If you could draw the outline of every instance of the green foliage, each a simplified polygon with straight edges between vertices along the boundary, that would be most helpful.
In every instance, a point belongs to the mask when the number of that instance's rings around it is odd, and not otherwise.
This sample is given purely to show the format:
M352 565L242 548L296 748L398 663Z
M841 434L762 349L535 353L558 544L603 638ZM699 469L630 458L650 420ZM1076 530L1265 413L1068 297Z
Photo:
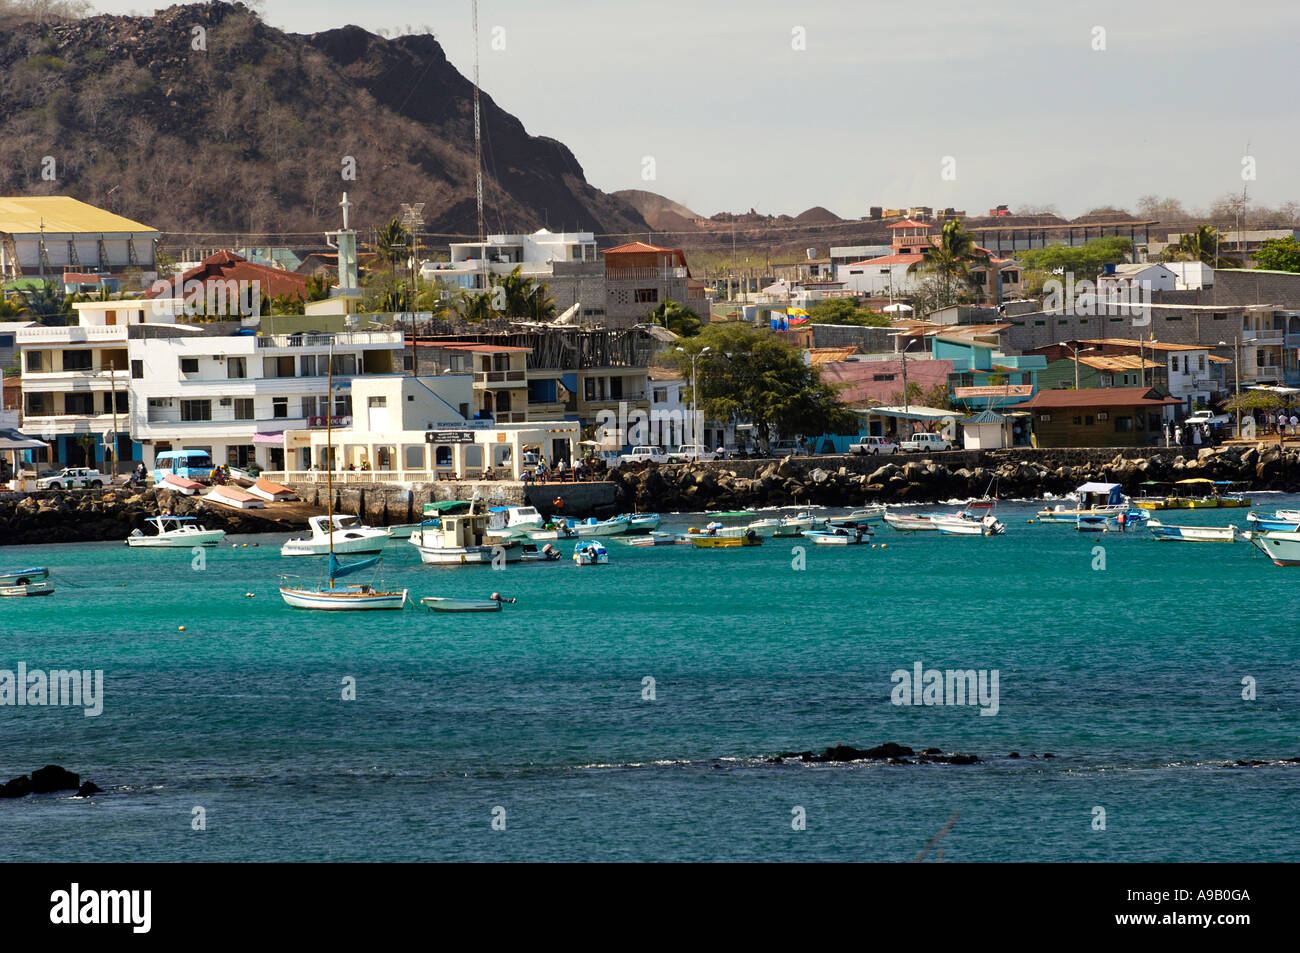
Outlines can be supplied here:
M838 399L834 388L821 380L818 369L805 365L801 352L765 331L738 323L708 325L700 334L683 342L683 351L674 354L678 370L689 380L692 355L700 355L706 346L712 350L696 359L700 408L708 419L753 423L762 442L769 442L775 430L784 435L850 432L857 422Z
M1199 224L1191 231L1182 234L1178 245L1166 248L1162 256L1163 261L1196 261L1215 266L1238 267L1240 263L1235 259L1222 255L1220 251L1221 237L1218 231L1212 225Z
M1107 264L1117 264L1125 261L1132 249L1132 241L1118 236L1103 236L1079 246L1074 246L1058 243L1043 248L1021 252L1018 256L1025 268L1026 287L1032 294L1041 291L1043 281L1051 277L1056 270L1073 275L1076 281L1095 280Z
M491 283L493 287L501 287L505 293L505 316L535 321L547 321L555 316L556 308L545 284L537 284L533 278L522 276L522 266L518 266L506 276L493 275Z
M305 313L304 301L300 295L280 294L270 299L270 315L292 315Z
M891 324L889 317L873 310L859 307L855 299L847 298L835 298L821 300L809 308L809 322L819 324L829 324L886 327Z
M19 292L13 292L0 300L0 319L9 320L26 316L30 317L31 313L26 299Z
M323 276L310 276L306 281L307 301L311 302L325 300L330 297L330 282Z
M692 337L700 333L703 323L699 315L692 309L669 299L667 299L649 311L647 316L649 323L658 324L681 337Z
M398 219L394 218L377 231L375 242L372 249L390 269L409 256L411 235Z
M1254 256L1257 269L1293 272L1300 272L1300 243L1293 236L1280 239L1271 239L1264 242Z
M1229 398L1225 403L1225 409L1232 412L1239 410L1245 411L1262 410L1275 410L1288 404L1284 396L1271 391L1253 390L1247 390Z

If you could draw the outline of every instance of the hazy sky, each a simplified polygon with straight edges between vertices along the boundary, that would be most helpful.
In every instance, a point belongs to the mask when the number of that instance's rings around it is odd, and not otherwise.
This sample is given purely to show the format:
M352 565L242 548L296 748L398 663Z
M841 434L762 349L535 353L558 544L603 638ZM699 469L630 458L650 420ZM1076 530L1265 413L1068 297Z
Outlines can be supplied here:
M1242 188L1243 156L1254 156L1251 202L1273 205L1299 198L1296 40L1300 35L1300 4L1267 0L1097 0L1084 4L1047 0L872 2L745 0L481 0L479 10L481 86L533 133L560 139L572 149L591 183L605 190L645 187L708 215L722 210L794 214L818 204L848 218L865 215L869 205L954 207L981 214L993 205L1053 204L1068 216L1108 203L1130 208L1146 193L1174 196L1195 207ZM267 0L260 7L267 22L298 33L355 23L372 31L431 28L461 73L472 74L471 0L416 3L393 0ZM122 13L148 9L131 0L93 0L96 11ZM644 180L645 157L654 157L654 180Z

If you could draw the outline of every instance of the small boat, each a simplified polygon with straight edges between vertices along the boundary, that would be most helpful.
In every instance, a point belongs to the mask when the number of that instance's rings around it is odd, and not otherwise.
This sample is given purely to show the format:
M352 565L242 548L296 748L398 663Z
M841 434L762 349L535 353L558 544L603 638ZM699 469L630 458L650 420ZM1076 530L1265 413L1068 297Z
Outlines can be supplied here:
M937 530L944 535L983 536L996 536L1005 534L1006 526L991 513L975 518L966 515L958 514L950 516L933 516L932 522Z
M817 522L813 516L806 512L800 512L794 516L781 519L779 528L771 535L781 538L801 537L806 530L813 530L817 528Z
M155 535L146 535L139 529L135 529L126 541L127 545L136 548L189 548L195 546L215 546L225 538L225 531L221 529L209 530L195 522L196 517L164 515L145 519L156 529Z
M938 527L934 524L933 519L934 514L923 513L909 514L886 513L883 518L884 522L896 530L902 532L937 531Z
M838 527L833 529L823 530L807 530L802 535L819 545L858 545L870 538L870 532L860 528L852 529Z
M1292 509L1280 509L1275 511L1274 518L1280 520L1293 521L1300 525L1300 510Z
M422 597L419 603L431 611L456 613L479 612L497 612L501 611L503 603L514 603L515 599L505 599L494 593L491 597L484 599L479 599L444 597Z
M550 523L545 525L540 529L523 531L524 537L534 541L542 542L577 538L579 534L569 521L559 523Z
M630 534L646 534L657 530L661 523L661 517L657 514L642 514L628 514L629 523L626 532Z
M747 522L753 521L757 514L752 511L747 510L743 511L713 511L706 514L713 520L720 521L727 523Z
M520 561L528 562L533 561L554 561L562 558L562 553L549 543L545 544L539 549L535 543L521 544Z
M0 597L23 597L44 596L53 594L55 590L54 586L47 582L35 582L10 585L0 584Z
M697 548L730 548L762 545L763 537L746 528L741 535L722 535L703 533L689 535L689 542Z
M858 521L879 521L883 519L887 511L887 506L884 504L876 504L852 511L843 519Z
M851 514L845 517L830 518L825 521L825 526L828 530L832 529L859 530L869 536L875 534L869 518L856 517Z
M324 555L332 553L357 554L380 553L390 538L386 529L365 526L357 516L341 515L314 516L307 520L312 534L310 538L298 538L287 541L281 547L281 556L301 556Z
M656 531L646 535L628 536L619 538L619 542L629 546L641 547L665 545L675 545L688 541L675 534Z
M1164 524L1153 518L1146 522L1147 528L1155 539L1161 541L1211 542L1234 542L1239 536L1239 531L1235 525L1222 526L1181 526Z
M389 610L402 609L407 602L408 590L382 590L368 584L350 584L336 585L336 580L378 566L383 558L378 556L348 565L343 564L330 552L327 574L328 580L314 588L297 584L292 576L282 576L280 592L284 601L294 608L325 610Z
M12 570L0 570L0 586L18 586L41 582L49 577L49 568L41 566Z
M608 551L602 543L595 539L578 543L575 547L573 554L573 561L579 565L604 565L609 563Z
M1293 566L1300 565L1300 532L1276 532L1254 531L1244 535L1252 544L1267 556L1278 566Z
M1053 507L1040 509L1035 516L1041 522L1052 522L1075 523L1079 516L1102 516L1115 514L1133 509L1133 504L1123 495L1121 485L1116 483L1087 482L1079 486L1075 491L1077 505L1069 506L1059 503Z
M442 516L437 529L422 530L420 543L416 546L423 563L439 565L457 565L490 564L497 558L507 563L521 561L522 549L519 538L496 539L490 536L487 527L490 514L479 511L477 507L472 507L468 513Z
M1175 491L1156 502L1156 497L1149 501L1140 498L1137 502L1138 507L1148 509L1244 508L1252 505L1252 501L1239 492L1232 492L1232 487L1242 485L1233 481L1214 481L1207 478L1189 478L1174 483Z
M762 536L770 538L774 536L782 529L783 522L780 518L765 518L749 522L745 528L753 531Z
M1295 532L1300 531L1300 518L1295 519L1288 518L1293 514L1300 517L1300 512L1292 510L1278 510L1272 517L1260 516L1252 512L1247 514L1246 519L1249 529L1253 531L1278 532Z
M533 506L503 506L489 508L488 530L491 534L505 538L524 535L525 530L541 529L544 525L545 521L539 511Z
M613 517L602 521L592 518L573 523L571 528L575 530L579 537L611 536L622 535L628 532L631 522L631 517L627 515Z

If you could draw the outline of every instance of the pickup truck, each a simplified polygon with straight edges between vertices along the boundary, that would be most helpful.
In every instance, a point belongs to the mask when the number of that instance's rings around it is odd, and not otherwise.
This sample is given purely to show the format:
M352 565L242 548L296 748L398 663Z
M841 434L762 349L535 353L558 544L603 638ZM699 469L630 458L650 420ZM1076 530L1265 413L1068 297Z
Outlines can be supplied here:
M919 433L899 444L900 452L926 452L943 451L952 449L952 444L937 433Z
M1183 423L1184 426L1189 425L1199 425L1222 426L1233 423L1234 419L1231 415L1223 414L1215 414L1209 411L1197 411L1187 418Z
M78 488L101 488L107 480L97 469L83 468L66 468L56 473L36 480L36 489L50 489L54 490Z
M669 462L669 455L662 448L655 446L635 446L630 453L622 454L615 458L611 465L617 468L625 464L651 462L661 464Z
M710 461L716 459L717 454L700 445L680 445L676 450L668 454L670 461L675 462Z

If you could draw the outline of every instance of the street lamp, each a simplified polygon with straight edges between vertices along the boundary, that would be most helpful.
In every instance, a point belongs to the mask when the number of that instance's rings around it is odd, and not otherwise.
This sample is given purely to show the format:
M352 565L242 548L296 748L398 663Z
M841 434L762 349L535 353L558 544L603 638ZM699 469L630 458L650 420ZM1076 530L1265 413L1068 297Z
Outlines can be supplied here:
M1081 348L1076 345L1074 346L1067 342L1062 342L1062 346L1068 348L1072 351L1074 364L1075 387L1076 391L1080 389L1079 362L1078 358L1080 353L1090 352L1096 350L1096 347Z
M691 356L691 388L692 392L691 405L692 441L698 455L699 449L699 423L696 408L696 363L699 357L712 351L711 346L706 346ZM685 349L677 346L676 351L686 353Z

